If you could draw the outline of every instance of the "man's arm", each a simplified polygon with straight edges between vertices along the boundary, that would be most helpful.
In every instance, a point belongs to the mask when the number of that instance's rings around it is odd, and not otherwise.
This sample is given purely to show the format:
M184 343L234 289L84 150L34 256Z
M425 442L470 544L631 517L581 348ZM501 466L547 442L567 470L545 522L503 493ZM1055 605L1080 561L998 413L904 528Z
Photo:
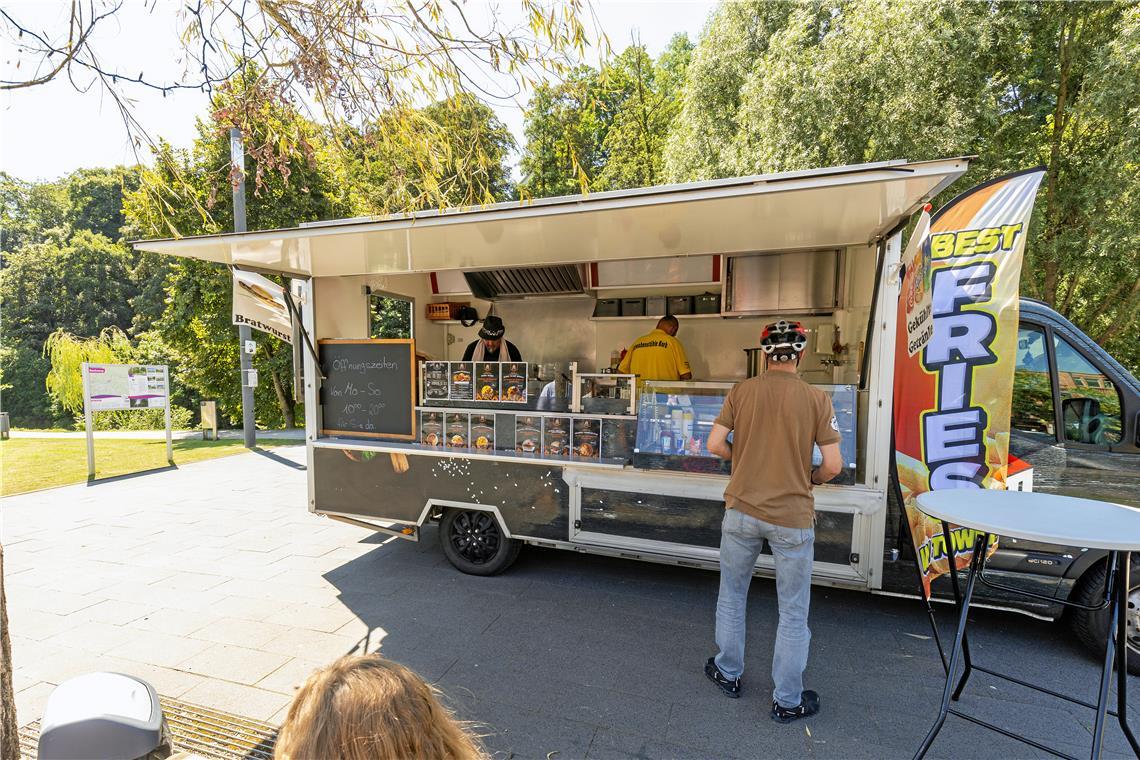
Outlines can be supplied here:
M822 485L828 482L838 475L842 469L842 461L839 442L824 444L819 447L822 455L822 463L812 471L811 476L812 485Z
M509 341L505 341L508 349L507 353L511 361L518 362L523 362L520 350L514 344Z
M718 423L714 423L708 438L707 445L708 450L713 454L723 459L730 460L732 456L731 444L727 441L727 437L731 431L730 429Z
M461 361L470 361L472 360L476 345L476 342L470 342L465 350Z

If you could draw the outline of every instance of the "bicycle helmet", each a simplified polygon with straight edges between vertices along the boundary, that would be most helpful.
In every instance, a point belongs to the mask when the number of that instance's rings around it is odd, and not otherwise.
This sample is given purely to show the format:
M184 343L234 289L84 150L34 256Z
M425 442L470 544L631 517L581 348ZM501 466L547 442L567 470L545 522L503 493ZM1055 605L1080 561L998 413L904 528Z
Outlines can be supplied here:
M761 336L760 347L770 360L782 362L796 360L806 347L807 341L807 333L803 326L797 321L780 320L765 327Z

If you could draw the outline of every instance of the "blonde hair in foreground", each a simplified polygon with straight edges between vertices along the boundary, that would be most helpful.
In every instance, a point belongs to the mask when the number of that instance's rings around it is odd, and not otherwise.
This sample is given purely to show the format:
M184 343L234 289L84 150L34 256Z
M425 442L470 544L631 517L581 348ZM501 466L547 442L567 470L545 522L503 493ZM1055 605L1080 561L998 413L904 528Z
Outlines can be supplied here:
M282 760L405 760L409 758L476 760L486 757L479 744L440 702L432 688L410 669L376 655L343 657L309 677L294 697L276 743L275 758Z

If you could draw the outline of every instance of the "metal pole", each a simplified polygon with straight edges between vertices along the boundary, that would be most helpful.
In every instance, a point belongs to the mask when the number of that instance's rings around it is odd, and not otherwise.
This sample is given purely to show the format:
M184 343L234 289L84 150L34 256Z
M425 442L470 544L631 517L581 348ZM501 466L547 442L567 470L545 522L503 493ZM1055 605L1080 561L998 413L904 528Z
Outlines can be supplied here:
M254 389L247 384L252 366L252 356L245 351L246 341L253 339L250 328L245 325L238 325L242 392L242 410L244 443L247 448L253 448L256 444L254 397ZM241 132L239 128L231 128L230 136L231 163L238 168L239 181L233 187L234 232L246 232L246 218L244 156Z
M172 428L170 404L169 379L169 371L167 366L163 366L163 372L165 397L164 412L164 417L166 437L166 451L168 464L173 464L172 435Z
M88 363L84 362L81 366L84 401L88 478L92 479L95 475L94 446L92 411L90 407L90 397L89 382Z

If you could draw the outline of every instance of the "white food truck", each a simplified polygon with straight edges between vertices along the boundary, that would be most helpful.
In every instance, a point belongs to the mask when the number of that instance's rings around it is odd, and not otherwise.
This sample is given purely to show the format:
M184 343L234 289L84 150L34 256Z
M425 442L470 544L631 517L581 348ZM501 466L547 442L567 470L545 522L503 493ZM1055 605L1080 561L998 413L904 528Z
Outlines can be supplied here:
M507 570L524 544L716 569L727 467L703 446L724 396L733 384L760 370L756 348L763 324L780 317L800 320L811 333L800 375L831 393L843 433L844 473L817 491L815 582L860 590L914 594L918 588L905 525L889 488L894 340L903 228L917 210L967 171L969 157L917 162L893 161L384 217L321 222L290 229L139 242L138 249L211 261L288 278L303 300L302 323L320 359L294 341L303 366L309 511L417 541L422 525L436 522L443 553L463 572L491 575ZM1064 490L1067 467L1095 468L1108 498L1137 493L1139 386L1129 373L1044 305L1023 305L1023 343L1041 346L1039 366L1019 366L1043 381L1051 418L1043 421L1039 397L1021 438L1015 397L1013 446L1024 440L1038 483ZM1100 554L1005 541L989 567L1007 580L1060 599L1086 592ZM694 375L689 382L641 382L612 372L618 356L667 312L676 315ZM1120 403L1098 402L1101 416L1116 414L1115 438L1100 437L1109 466L1096 465L1096 443L1066 437L1066 373L1059 340L1087 364L1084 380L1114 390ZM493 364L462 360L479 327L463 305L501 318L523 361ZM383 334L379 309L407 306L408 335ZM1059 605L992 598L990 602L1057 617ZM756 572L770 574L772 557L765 551Z

